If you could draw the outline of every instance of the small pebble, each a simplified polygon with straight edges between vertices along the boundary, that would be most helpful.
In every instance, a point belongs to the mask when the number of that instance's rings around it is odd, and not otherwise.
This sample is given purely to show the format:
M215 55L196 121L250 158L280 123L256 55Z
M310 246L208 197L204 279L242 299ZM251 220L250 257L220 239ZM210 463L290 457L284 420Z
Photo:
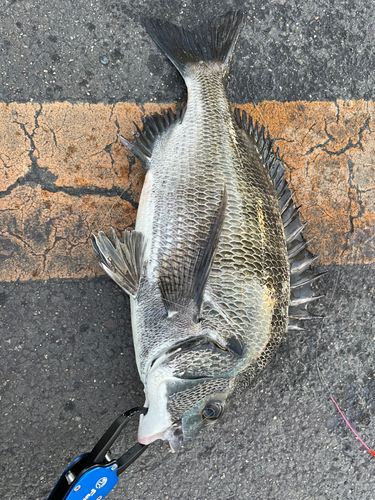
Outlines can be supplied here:
M100 59L100 61L103 65L107 65L109 62L108 58L106 56L102 56Z

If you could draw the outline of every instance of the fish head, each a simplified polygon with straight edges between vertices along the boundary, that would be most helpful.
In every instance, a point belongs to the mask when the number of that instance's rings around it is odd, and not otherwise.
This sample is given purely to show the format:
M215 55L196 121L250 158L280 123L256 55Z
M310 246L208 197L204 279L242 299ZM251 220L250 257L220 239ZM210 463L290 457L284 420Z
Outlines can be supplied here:
M183 442L192 438L204 427L218 420L223 414L227 398L233 389L235 377L242 363L242 355L214 342L207 338L201 337L183 343L171 349L155 361L148 374L145 384L147 414L141 416L137 440L143 444L149 444L157 439L168 440L172 451L175 452Z

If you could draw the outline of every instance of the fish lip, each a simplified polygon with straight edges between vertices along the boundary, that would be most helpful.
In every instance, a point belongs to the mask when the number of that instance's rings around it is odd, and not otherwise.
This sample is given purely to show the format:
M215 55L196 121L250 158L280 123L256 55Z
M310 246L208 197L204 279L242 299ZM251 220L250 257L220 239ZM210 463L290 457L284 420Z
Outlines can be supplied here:
M169 445L172 453L175 453L183 442L182 419L173 424L165 430L151 436L138 437L138 442L144 445L148 445L155 441L160 439L169 441Z
M155 441L159 439L164 439L164 437L163 437L166 431L162 431L164 432L161 432L151 436L148 436L141 438L138 437L138 441L139 443L144 445L148 445Z
M166 431L164 440L165 439L169 441L169 443L170 449L172 453L176 453L184 440L182 428L182 419L180 419L180 420L176 422Z

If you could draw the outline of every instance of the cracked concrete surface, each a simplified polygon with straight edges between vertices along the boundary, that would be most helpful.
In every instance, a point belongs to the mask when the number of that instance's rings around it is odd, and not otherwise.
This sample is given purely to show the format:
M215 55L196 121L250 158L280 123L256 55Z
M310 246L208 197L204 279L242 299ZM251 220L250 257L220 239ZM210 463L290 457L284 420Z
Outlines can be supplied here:
M37 104L18 104L2 105L1 160L12 164L12 168L1 168L0 215L2 242L1 246L0 281L94 276L101 273L89 243L91 231L106 230L112 225L120 232L133 225L145 171L117 140L118 132L130 139L135 128L133 122L141 125L141 115L159 111L169 105L119 103L115 105L55 103ZM359 101L277 103L273 102L240 105L269 133L287 166L287 173L298 202L302 205L301 216L309 221L306 234L315 240L310 244L313 252L319 255L321 263L351 264L375 262L375 169L372 159L375 152L375 103Z
M77 278L101 274L95 253L90 249L89 239L92 232L112 226L122 230L134 226L136 211L132 205L119 197L115 198L95 195L72 196L62 192L52 193L38 186L34 187L26 186L18 186L6 197L0 199L0 230L1 242L0 246L2 281L10 281L36 279L46 279L64 276L69 276Z
M311 244L312 251L320 256L321 263L351 264L375 262L375 167L373 162L375 146L375 107L373 101L368 102L361 100L312 103L303 102L291 103L261 103L256 106L246 104L245 108L259 123L264 124L271 138L275 138L275 146L280 148L280 153L288 168L288 175L298 203L302 206L301 217L309 222L305 232L308 238L315 238Z
M28 124L34 121L35 113L35 108L31 105L25 105L21 108L16 104L7 105L3 103L0 107L0 136L1 140L0 153L0 165L3 165L0 169L0 192L5 191L19 179L25 175L31 167L31 162L29 156L29 152L31 148L30 140L25 133L21 126L17 122L17 118L21 115L22 122Z

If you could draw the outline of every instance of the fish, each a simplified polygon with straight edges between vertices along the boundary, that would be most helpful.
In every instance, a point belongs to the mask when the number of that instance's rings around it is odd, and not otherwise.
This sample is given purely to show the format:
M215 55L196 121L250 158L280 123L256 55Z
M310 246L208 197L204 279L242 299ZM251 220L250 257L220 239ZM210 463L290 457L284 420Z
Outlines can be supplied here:
M133 142L118 136L128 150L140 160L146 171L134 231L126 231L121 239L112 227L112 241L102 231L93 236L93 247L100 257L100 266L130 297L132 330L138 372L144 386L146 414L139 417L138 442L147 445L159 439L168 441L172 452L177 451L182 443L195 437L201 429L221 418L228 402L246 389L254 378L270 361L287 329L300 329L299 320L311 318L306 305L319 297L312 296L312 282L320 276L312 273L311 266L315 260L302 233L304 228L285 174L285 167L270 138L244 111L231 109L226 90L230 63L243 19L242 11L232 11L212 22L204 23L192 31L165 21L150 19L146 21L146 31L181 74L187 87L187 104L142 118L143 128L137 126Z

